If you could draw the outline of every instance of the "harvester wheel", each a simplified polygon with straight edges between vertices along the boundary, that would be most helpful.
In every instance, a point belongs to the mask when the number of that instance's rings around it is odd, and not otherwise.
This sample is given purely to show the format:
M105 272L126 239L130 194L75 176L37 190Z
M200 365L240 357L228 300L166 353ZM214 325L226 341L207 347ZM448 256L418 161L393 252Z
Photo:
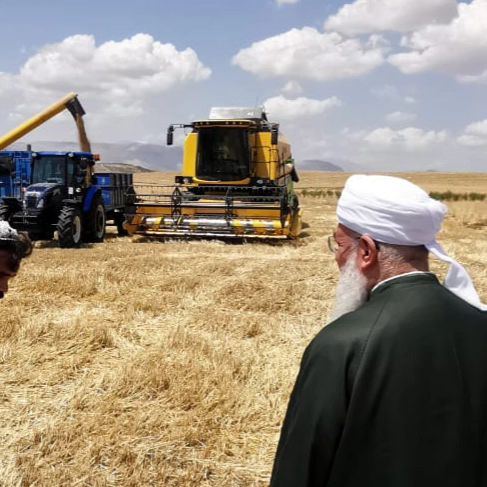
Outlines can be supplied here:
M1 205L0 208L0 220L9 221L13 213L11 209L8 205Z
M87 242L101 242L104 240L106 223L106 217L105 208L101 196L97 195L93 201L91 210L86 217L85 224L86 232L84 240Z
M62 208L57 225L59 244L61 248L67 248L78 247L82 240L82 216L79 208L66 206Z
M291 239L296 239L300 236L302 229L302 214L301 210L299 206L299 200L297 195L294 195L291 211L290 231L288 237Z

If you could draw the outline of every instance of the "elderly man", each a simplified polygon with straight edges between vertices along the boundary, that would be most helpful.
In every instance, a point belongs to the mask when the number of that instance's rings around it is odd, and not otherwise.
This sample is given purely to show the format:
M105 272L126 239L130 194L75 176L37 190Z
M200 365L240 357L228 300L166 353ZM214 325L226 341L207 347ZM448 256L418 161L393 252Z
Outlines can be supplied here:
M2 299L8 290L8 284L11 278L15 277L19 269L22 259L28 256L32 253L32 244L28 237L23 233L18 233L5 221L0 221L0 299Z
M330 243L340 270L334 321L316 336L305 352L284 423L274 465L271 487L487 487L487 313L465 269L445 253L435 238L446 212L444 204L430 198L422 189L403 179L384 176L351 176L346 184L337 208L339 225ZM451 265L444 285L428 270L428 252Z

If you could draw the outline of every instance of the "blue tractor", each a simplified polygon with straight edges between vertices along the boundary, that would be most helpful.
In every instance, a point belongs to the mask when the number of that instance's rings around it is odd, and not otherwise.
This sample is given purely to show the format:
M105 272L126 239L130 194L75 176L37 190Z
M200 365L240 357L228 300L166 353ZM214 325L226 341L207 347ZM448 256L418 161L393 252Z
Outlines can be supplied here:
M132 174L95 173L94 168L97 155L87 152L41 152L23 151L9 152L0 152L0 166L10 170L10 179L5 173L3 188L0 219L7 220L14 228L28 232L32 239L52 239L56 230L60 246L65 248L78 246L83 242L99 242L104 241L106 220L112 220L119 230L119 234L124 234L123 223L125 206L133 203L135 196L132 184Z

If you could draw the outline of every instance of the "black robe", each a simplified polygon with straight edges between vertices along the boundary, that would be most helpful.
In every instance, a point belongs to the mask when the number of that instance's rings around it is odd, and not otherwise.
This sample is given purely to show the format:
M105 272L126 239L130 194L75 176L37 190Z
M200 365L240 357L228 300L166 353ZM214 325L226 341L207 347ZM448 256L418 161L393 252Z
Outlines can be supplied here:
M344 315L321 330L305 351L282 430L273 470L271 487L470 487L487 486L487 313L474 308L444 288L432 273L397 277L382 284L372 292L368 301L355 312Z

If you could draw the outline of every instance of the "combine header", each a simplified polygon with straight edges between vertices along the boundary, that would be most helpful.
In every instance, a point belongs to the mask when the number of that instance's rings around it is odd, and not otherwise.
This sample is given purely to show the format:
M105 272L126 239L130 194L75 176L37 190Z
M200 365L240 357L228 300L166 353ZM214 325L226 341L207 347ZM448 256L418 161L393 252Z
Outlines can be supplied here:
M279 124L269 122L263 108L213 108L208 120L196 121L190 124L170 125L167 135L167 144L172 145L175 128L189 129L184 146L183 172L176 177L174 186L138 187L136 203L127 209L125 227L129 234L139 234L151 236L238 237L297 238L301 230L301 218L299 204L293 185L298 179L289 144L279 132Z

